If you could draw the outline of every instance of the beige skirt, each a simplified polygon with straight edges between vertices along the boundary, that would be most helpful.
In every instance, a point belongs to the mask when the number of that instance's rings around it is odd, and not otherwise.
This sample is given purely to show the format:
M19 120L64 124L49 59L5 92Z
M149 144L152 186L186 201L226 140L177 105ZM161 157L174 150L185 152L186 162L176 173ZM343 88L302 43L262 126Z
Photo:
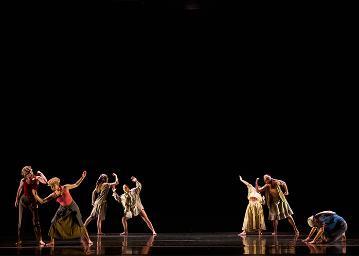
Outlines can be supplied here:
M261 203L257 202L252 202L250 201L247 207L243 223L242 230L246 231L247 232L252 232L260 230L265 230L266 228L264 218L263 209Z
M280 200L279 202L275 203L276 202L271 202L269 209L269 214L268 219L271 220L280 220L285 219L294 214L288 202Z

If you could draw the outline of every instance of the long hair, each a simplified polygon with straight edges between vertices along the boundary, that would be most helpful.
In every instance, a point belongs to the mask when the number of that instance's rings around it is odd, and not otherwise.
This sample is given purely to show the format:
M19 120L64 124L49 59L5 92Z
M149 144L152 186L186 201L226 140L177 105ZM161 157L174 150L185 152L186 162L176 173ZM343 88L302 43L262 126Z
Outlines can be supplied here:
M95 188L98 193L99 191L99 190L102 184L108 181L108 176L105 174L101 174L98 179L96 183L96 188Z

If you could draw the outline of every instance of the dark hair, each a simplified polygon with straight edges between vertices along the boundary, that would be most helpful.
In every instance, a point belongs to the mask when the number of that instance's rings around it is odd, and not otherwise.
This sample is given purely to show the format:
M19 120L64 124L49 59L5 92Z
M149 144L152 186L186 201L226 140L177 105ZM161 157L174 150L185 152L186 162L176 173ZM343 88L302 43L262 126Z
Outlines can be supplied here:
M96 191L98 191L99 186L104 183L108 181L108 176L105 174L101 174L98 179L96 183Z

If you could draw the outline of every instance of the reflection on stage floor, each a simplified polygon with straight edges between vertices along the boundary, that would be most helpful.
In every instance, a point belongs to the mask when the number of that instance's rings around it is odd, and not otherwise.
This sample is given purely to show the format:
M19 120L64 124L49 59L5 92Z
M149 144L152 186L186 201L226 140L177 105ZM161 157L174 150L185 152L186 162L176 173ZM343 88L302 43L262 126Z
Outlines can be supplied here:
M0 244L0 255L117 255L121 254L130 255L163 254L303 254L359 254L359 239L349 237L345 243L340 242L330 245L310 245L302 242L303 237L296 237L292 235L283 235L273 236L266 234L261 236L255 235L250 235L242 238L235 233L164 233L154 237L148 234L131 234L128 236L122 236L118 234L107 234L100 236L92 235L91 237L94 243L92 246L86 246L80 243L79 240L67 241L58 241L55 247L39 247L32 241L24 242L21 247L14 246L14 240L7 237L3 237Z

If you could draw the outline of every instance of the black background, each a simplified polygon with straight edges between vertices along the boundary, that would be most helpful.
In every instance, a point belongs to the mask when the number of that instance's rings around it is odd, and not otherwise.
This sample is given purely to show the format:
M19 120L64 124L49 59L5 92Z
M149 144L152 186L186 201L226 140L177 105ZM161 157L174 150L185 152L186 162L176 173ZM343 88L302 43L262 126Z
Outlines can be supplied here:
M135 175L143 184L142 200L146 210L158 232L239 232L247 204L246 187L239 182L238 174L251 183L266 173L287 182L290 194L288 200L295 213L295 219L301 231L309 231L306 222L307 217L321 210L334 210L348 221L350 234L358 228L356 204L357 138L357 99L352 88L353 68L349 60L352 53L347 44L337 44L338 40L348 42L350 35L327 23L303 23L303 19L291 19L290 26L286 21L293 13L288 12L282 16L268 14L262 17L265 7L250 8L249 15L244 8L236 9L214 3L200 11L188 12L179 4L175 6L129 2L112 2L111 16L105 28L93 21L88 21L92 28L83 30L85 22L65 25L56 19L46 32L47 41L37 46L35 52L18 44L8 66L15 90L3 94L2 186L5 191L1 205L3 220L2 235L16 235L17 211L13 206L22 166L27 165L43 171L48 178L57 176L65 183L75 182L86 169L89 177L71 193L79 205L84 219L91 211L91 192L100 173L118 172L121 184L130 182L129 176ZM109 197L108 215L103 227L104 232L121 232L122 207ZM43 232L47 233L50 221L57 207L55 201L39 208ZM148 231L139 218L129 223L130 232ZM24 23L19 27L21 31L44 32ZM279 231L291 231L284 220L279 227ZM44 185L38 192L44 196L51 191ZM96 230L94 221L88 228L92 234ZM27 232L31 234L31 226L27 217ZM44 24L38 19L35 25ZM102 42L96 45L92 39ZM23 66L16 64L19 58ZM30 85L21 88L17 84Z

